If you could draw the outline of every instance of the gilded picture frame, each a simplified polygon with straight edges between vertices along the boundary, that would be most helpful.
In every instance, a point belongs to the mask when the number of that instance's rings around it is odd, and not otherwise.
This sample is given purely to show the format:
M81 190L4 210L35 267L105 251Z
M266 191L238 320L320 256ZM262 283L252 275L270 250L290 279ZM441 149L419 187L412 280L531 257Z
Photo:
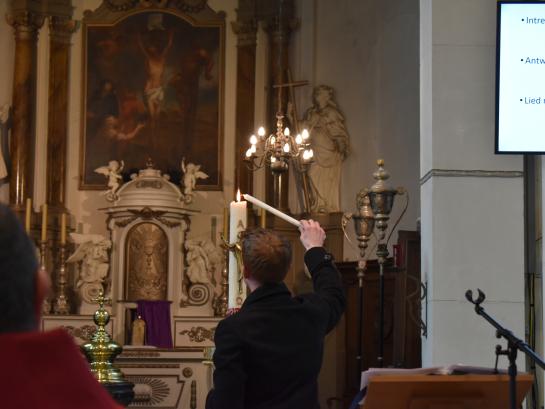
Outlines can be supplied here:
M113 160L124 163L123 178L128 181L131 174L145 167L149 159L177 185L182 178L182 160L201 166L200 170L207 174L208 178L198 179L196 190L222 190L225 39L225 15L215 12L205 5L202 10L187 12L171 7L154 8L137 5L129 10L111 10L106 2L93 12L86 12L83 21L83 62L80 167L80 190L105 189L106 178L94 170Z

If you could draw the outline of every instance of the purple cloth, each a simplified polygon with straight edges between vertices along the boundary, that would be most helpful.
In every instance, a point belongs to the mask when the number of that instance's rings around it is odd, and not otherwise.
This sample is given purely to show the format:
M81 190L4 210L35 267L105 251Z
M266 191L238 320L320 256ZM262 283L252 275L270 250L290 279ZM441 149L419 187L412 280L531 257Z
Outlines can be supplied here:
M140 315L146 324L146 345L150 345L162 348L173 348L170 317L170 301L153 301L137 300L137 314Z

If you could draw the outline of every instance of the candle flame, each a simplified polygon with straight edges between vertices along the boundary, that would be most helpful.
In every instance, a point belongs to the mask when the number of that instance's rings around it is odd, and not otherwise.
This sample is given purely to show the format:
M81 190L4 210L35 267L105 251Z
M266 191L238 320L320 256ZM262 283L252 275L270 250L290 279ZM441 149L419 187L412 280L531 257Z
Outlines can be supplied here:
M238 189L237 192L236 197L236 201L239 202L241 201L241 196L240 189Z

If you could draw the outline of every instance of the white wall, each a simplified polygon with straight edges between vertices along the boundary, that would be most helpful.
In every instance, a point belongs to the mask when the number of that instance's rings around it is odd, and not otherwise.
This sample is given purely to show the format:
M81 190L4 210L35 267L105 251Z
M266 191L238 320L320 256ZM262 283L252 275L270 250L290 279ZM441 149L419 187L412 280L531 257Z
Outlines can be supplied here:
M422 218L422 271L428 284L428 338L423 340L423 366L464 362L474 365L494 365L495 330L474 312L464 296L465 290L481 288L488 296L484 308L519 336L524 338L524 236L522 160L520 156L494 156L494 130L495 26L496 0L420 0L421 14L421 102L421 150L420 175L423 179L421 188Z
M408 211L400 225L400 229L416 230L416 220L419 215L419 187L418 180L419 158L419 129L418 102L419 94L418 27L418 0L368 0L354 1L300 0L295 3L301 18L301 29L294 33L291 66L295 79L308 79L311 85L297 91L300 115L311 105L312 86L323 84L332 86L335 90L338 104L346 119L346 123L351 140L352 152L344 163L341 187L341 211L355 211L355 198L358 191L373 184L372 174L376 168L376 159L385 158L386 169L390 171L392 185L406 187L410 195L410 203ZM404 204L404 199L398 198L391 219L396 220ZM345 242L345 259L356 259L356 254Z

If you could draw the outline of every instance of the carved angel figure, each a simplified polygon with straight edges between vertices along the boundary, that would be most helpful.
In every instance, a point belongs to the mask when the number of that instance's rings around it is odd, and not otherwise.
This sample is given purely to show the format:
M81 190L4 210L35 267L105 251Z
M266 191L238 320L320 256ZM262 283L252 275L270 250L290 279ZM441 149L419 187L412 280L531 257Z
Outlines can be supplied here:
M204 179L209 178L207 174L200 170L202 165L198 165L191 163L185 164L185 158L183 158L181 162L181 167L183 178L183 182L185 201L187 204L191 203L193 198L194 192L196 185L197 179Z
M79 277L76 286L82 300L88 303L92 303L92 300L97 297L100 290L103 290L103 284L104 280L107 276L109 268L109 258L108 251L111 247L112 243L103 236L94 234L86 234L70 233L72 239L78 246L75 252L67 259L67 263L76 263L81 262L80 266Z
M192 284L200 283L205 284L211 284L213 278L211 268L210 261L202 245L198 240L188 239L185 243L186 255L186 259L188 266L186 270L187 277Z
M196 240L198 239L187 239L184 244L186 251L186 259L188 266L186 271L189 281L193 284L199 283L215 285L217 281L216 276L221 273L224 261L222 251L213 244L210 240L206 239Z
M108 178L108 183L107 185L109 189L102 194L106 196L107 200L112 202L117 199L116 193L119 188L121 184L122 178L121 172L123 171L124 165L123 161L119 162L116 160L110 160L107 166L103 166L96 169L95 168L95 172L103 175Z

